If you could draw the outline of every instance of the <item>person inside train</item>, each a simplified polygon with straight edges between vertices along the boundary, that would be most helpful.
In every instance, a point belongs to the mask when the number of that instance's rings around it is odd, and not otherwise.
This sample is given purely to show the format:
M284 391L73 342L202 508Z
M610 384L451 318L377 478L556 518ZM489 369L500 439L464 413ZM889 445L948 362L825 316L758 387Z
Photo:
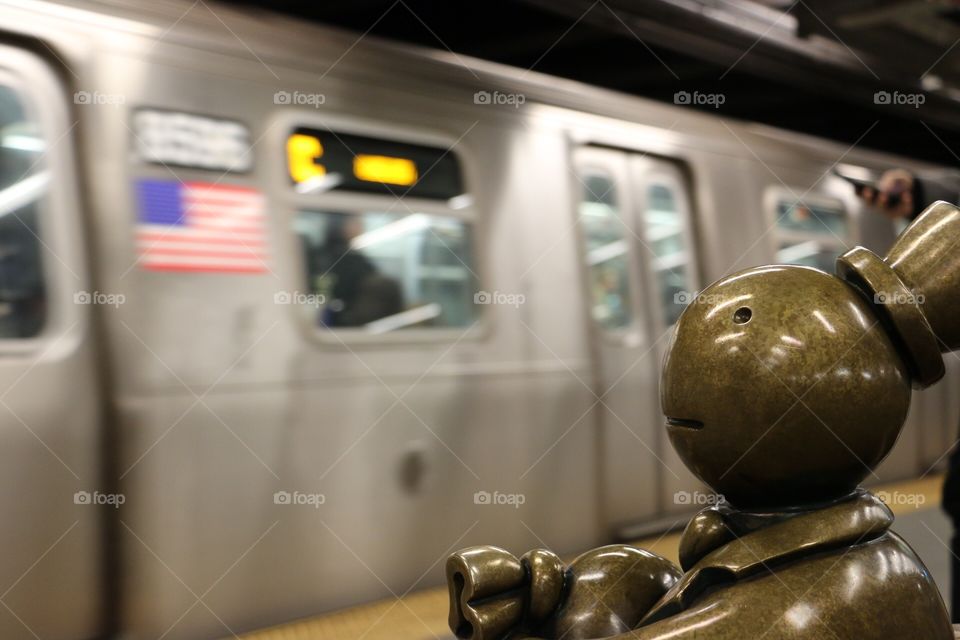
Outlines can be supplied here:
M960 177L945 176L935 179L920 177L905 169L899 168L886 171L874 187L866 187L860 193L861 198L875 210L894 219L912 221L931 203L941 200L956 204L960 202ZM951 615L953 623L960 623L960 466L960 438L957 439L949 456L945 481L942 493L942 507L952 522L954 531L951 541Z
M351 246L351 241L363 232L362 220L358 216L346 215L335 215L328 219L324 242L314 251L308 251L308 263L310 271L318 281L314 283L316 290L325 296L326 302L320 320L321 324L327 327L357 327L400 312L404 309L403 294L399 283L394 279L383 274L368 257Z

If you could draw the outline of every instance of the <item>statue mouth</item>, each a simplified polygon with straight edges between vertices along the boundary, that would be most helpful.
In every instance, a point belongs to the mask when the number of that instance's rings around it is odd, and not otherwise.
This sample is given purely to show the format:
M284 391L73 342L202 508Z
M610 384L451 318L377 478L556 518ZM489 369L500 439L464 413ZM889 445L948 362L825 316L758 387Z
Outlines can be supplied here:
M667 416L666 422L669 427L673 427L686 429L699 430L703 429L704 425L702 421L691 419L671 417Z

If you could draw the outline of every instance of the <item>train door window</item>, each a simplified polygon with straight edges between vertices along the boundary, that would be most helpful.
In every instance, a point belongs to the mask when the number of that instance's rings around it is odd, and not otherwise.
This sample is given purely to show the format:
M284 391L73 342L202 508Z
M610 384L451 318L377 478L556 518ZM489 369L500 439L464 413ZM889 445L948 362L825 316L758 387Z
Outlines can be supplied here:
M615 186L611 178L597 174L588 174L583 179L583 191L579 206L579 220L585 243L591 313L594 320L599 326L609 330L623 329L632 323L632 305L630 291L629 244L626 237L627 229L622 220Z
M778 192L773 195L773 203L770 207L776 223L776 259L779 263L809 266L829 272L833 271L836 259L850 246L849 216L841 200L818 196L804 197L801 202L794 194Z
M669 326L675 323L688 301L689 292L693 290L691 279L691 265L685 208L681 204L677 185L654 178L647 186L643 222L647 247L652 253L651 266L660 298L664 324Z
M374 211L354 212L300 211L293 224L302 247L308 285L311 297L303 307L313 314L317 326L328 329L363 329L374 334L416 328L466 328L474 322L474 293L477 289L472 265L470 224L460 219L423 213L400 214Z
M14 90L0 84L0 339L25 338L37 335L43 327L46 315L46 293L41 258L42 246L38 224L39 210L49 182L49 175L41 161L44 150L44 141L39 132L39 126L27 113L21 100Z

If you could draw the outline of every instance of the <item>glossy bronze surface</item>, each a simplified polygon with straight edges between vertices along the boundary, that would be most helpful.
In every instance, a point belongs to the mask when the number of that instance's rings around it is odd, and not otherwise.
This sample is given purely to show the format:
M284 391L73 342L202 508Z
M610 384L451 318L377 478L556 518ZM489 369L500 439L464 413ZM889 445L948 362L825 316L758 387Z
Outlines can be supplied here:
M859 290L865 297L873 302L879 319L887 325L891 335L901 348L901 354L911 370L915 387L922 388L936 382L945 373L940 353L960 349L960 325L957 321L960 303L956 288L960 282L960 209L946 202L937 202L930 206L902 233L883 261L867 250L859 247L848 252L838 260L838 275Z
M630 547L615 545L590 551L573 562L564 575L566 597L550 619L533 623L521 614L531 585L524 577L502 586L502 592L478 597L474 603L460 599L456 606L487 609L469 626L454 627L459 638L502 638L507 627L511 638L602 638L662 640L669 638L711 638L729 640L752 638L839 639L952 638L951 626L936 587L913 550L888 529L894 518L879 499L861 490L829 505L802 511L751 513L715 506L700 512L695 520L721 522L729 536L714 537L711 525L686 529L680 547L700 549L694 564L682 574L663 559ZM472 576L488 586L503 578L497 564L476 564L472 549L451 556L450 564L465 572L454 577Z
M874 308L880 321L887 325L892 339L901 341L900 352L909 368L914 388L924 388L938 381L945 373L945 367L941 356L940 345L917 301L922 299L914 294L885 262L867 249L856 247L839 258L837 264L837 273L845 281L856 288L867 298L875 301Z
M859 246L838 259L837 277L807 267L776 265L745 270L710 285L688 306L677 323L662 372L661 399L668 437L687 466L726 500L691 519L680 540L681 569L653 554L623 545L601 547L580 556L567 569L552 553L539 549L519 559L495 547L475 547L453 554L446 565L451 598L451 628L460 638L611 638L640 640L773 638L860 640L951 639L954 634L940 595L922 562L903 540L888 530L894 518L880 500L855 486L887 455L902 428L913 388L927 387L943 375L942 353L960 346L960 208L936 202L907 229L884 260Z
M453 554L447 561L447 574L451 597L450 627L458 637L479 640L502 637L508 628L518 635L575 640L612 636L632 630L680 578L682 573L668 561L650 552L625 545L610 545L592 550L580 556L566 568L550 551L534 550L518 560L504 550L493 547L476 547ZM521 570L522 565L532 569L538 565L540 573ZM546 562L527 561L538 557L549 558Z
M809 267L773 266L748 269L707 287L680 317L665 361L661 381L661 403L669 439L688 468L733 505L744 508L783 506L828 500L850 493L889 452L905 418L911 393L908 372L886 332L873 315L870 304L841 280ZM749 320L737 318L749 310Z
M526 582L527 576L519 560L504 550L490 546L483 546L463 550L449 557L446 566L446 572L451 604L449 619L450 628L458 637L484 640L502 637L506 632L519 624L529 597L513 593L518 586Z
M781 564L793 557L844 549L853 544L869 543L883 536L893 521L893 516L878 498L864 492L825 507L792 514L756 531L737 535L736 530L743 530L741 522L749 515L732 510L725 514L711 507L701 513L718 513L734 539L712 548L708 545L701 550L701 555L693 565L644 619L645 624L665 619L688 608L718 582L733 582L753 576L767 574L766 567ZM699 531L686 531L684 536L701 535Z

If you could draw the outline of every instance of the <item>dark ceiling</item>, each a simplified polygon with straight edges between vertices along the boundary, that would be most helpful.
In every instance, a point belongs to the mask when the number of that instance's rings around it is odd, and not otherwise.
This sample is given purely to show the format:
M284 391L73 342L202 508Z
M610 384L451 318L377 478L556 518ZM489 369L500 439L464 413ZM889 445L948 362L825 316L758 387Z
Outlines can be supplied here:
M354 31L434 47L670 102L678 91L724 94L721 115L774 125L947 164L960 166L960 7L955 0L763 0L488 0L484 2L456 2L448 0L352 0L348 2L304 3L293 0L234 0L233 4L244 4ZM893 96L888 103L875 97L878 91Z

